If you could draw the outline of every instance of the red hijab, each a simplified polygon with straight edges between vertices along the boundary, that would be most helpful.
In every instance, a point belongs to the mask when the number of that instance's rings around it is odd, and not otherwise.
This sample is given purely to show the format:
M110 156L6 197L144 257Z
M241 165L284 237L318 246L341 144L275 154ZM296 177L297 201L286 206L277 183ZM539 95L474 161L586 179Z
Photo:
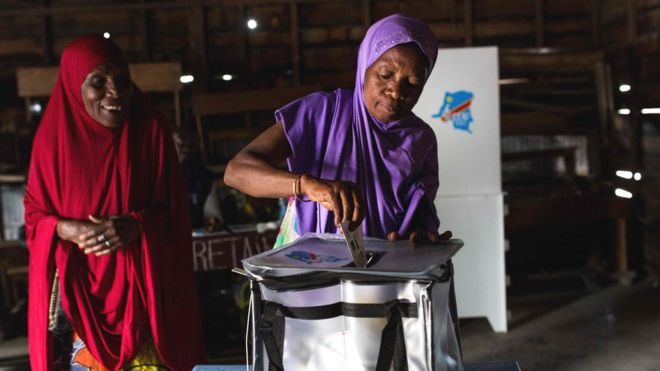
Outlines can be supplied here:
M35 137L24 204L27 240L30 253L29 297L29 343L32 370L52 370L51 334L47 331L49 297L55 270L59 271L59 289L65 314L93 355L109 369L118 369L136 356L145 339L151 334L161 359L173 370L187 370L204 358L192 262L191 233L186 193L176 154L167 125L148 103L142 93L135 86L126 123L112 130L99 124L87 114L82 101L81 85L89 72L99 65L110 61L126 64L125 56L113 42L97 37L84 37L71 42L63 52L58 77L44 115ZM128 213L138 221L142 235L135 242L104 256L86 255L75 245L57 238L56 227L59 218L87 220L89 214L104 217Z

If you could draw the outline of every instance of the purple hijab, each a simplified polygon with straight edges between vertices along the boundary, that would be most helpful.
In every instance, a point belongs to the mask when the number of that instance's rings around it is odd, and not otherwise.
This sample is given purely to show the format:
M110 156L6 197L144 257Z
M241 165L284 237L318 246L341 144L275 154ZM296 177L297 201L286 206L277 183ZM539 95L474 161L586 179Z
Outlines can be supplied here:
M437 40L426 24L416 19L396 14L378 21L369 28L359 50L355 89L340 89L330 93L318 92L297 100L276 111L276 121L282 123L293 154L288 159L289 170L295 173L307 173L321 179L353 181L360 185L366 209L363 231L365 236L385 238L389 232L394 231L405 237L415 227L437 232L439 224L433 202L438 188L437 144L432 129L413 113L397 121L382 123L374 119L367 110L364 102L363 85L366 69L389 49L400 44L415 43L428 60L427 79L432 69L437 55ZM336 232L332 214L316 203L296 201L298 231L301 235L307 232Z

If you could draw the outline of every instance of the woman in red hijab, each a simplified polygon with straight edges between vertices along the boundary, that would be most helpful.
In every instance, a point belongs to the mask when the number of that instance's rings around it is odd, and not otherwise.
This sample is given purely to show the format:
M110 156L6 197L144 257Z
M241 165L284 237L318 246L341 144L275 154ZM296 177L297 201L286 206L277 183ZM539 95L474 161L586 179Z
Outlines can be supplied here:
M63 52L58 77L46 111L35 137L25 199L26 231L30 256L29 293L29 342L31 367L35 371L56 369L53 344L54 309L59 307L76 335L70 368L104 369L117 370L134 364L135 359L151 354L161 364L173 370L189 370L204 358L192 265L191 234L186 194L175 150L168 127L131 80L125 56L114 43L99 37L84 37L71 42ZM98 365L82 364L91 360Z

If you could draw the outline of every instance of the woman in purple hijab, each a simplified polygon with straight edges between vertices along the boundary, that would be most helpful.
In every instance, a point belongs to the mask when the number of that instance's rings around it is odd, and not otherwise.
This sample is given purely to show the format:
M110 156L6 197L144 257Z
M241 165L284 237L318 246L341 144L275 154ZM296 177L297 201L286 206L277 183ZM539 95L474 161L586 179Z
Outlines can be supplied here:
M416 19L396 14L378 21L369 28L359 50L355 88L313 93L290 103L275 112L276 124L260 135L229 162L224 179L227 184L255 197L290 197L290 203L276 245L286 243L307 232L336 233L339 224L348 221L352 229L362 224L364 236L393 239L408 238L416 242L424 240L437 241L439 224L433 202L438 188L437 144L432 129L411 112L433 67L437 54L437 40L426 24ZM288 173L276 166L286 159L288 163Z

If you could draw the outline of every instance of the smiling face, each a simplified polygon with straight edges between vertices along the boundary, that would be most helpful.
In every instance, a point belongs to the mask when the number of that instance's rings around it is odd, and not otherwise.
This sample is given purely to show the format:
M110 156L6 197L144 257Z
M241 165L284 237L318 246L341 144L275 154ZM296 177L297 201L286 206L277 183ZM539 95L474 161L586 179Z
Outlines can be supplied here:
M364 99L367 110L377 120L386 123L395 121L408 115L420 97L426 77L427 60L416 45L410 44L401 44L389 49L378 58L366 71L364 81Z
M89 115L101 125L110 128L115 128L122 125L128 113L128 107L133 91L133 87L127 66L112 62L105 64L99 65L87 75L81 86L82 99L86 110Z

